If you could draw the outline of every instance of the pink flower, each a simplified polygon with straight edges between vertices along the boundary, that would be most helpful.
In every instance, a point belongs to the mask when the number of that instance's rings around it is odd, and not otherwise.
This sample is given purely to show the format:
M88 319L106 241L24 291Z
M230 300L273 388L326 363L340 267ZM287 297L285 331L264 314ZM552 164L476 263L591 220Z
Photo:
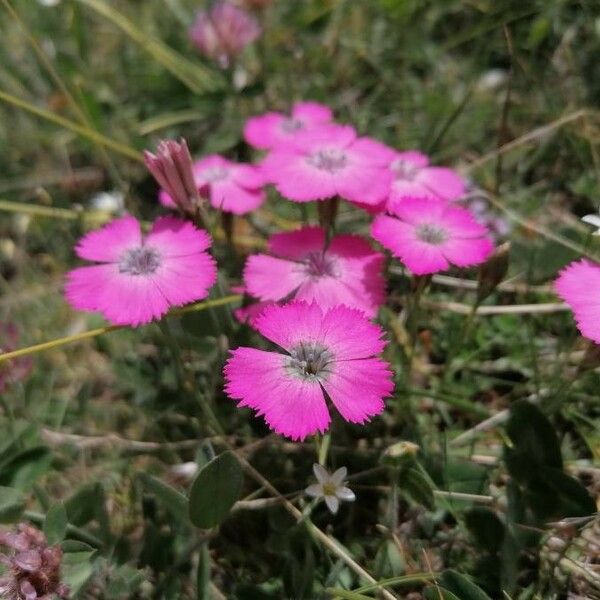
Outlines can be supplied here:
M372 227L372 236L403 262L409 270L418 275L440 272L449 268L451 263L462 268L484 262L493 250L493 245L484 226L478 223L469 211L451 204L443 200L431 198L406 198L392 209L393 216L379 215L374 221Z
M388 397L393 388L389 364L377 357L385 346L382 329L368 320L360 311L341 305L324 312L317 304L294 301L284 306L276 305L266 308L256 322L257 331L283 350L274 352L242 347L234 350L224 369L227 395L239 401L238 406L248 406L264 417L268 425L277 432L296 440L302 440L313 433L326 431L331 421L327 403L328 398L346 421L357 423L363 423L384 410L383 398Z
M393 176L388 203L388 207L394 207L406 197L436 197L447 200L454 200L463 196L466 190L466 181L453 170L445 167L429 166L429 157L417 151L407 151L405 152L396 152L392 157L389 168Z
M585 259L570 264L562 270L554 285L559 296L572 308L578 328L582 335L600 344L600 266Z
M137 326L161 317L173 306L179 306L205 298L216 279L216 265L214 260L206 251L211 245L210 237L205 231L195 228L191 223L171 217L162 217L155 222L149 234L142 236L139 222L133 216L126 216L84 236L75 248L78 257L102 264L77 268L67 275L66 296L71 305L78 310L95 311L101 312L107 320L114 324Z
M338 196L344 199L369 205L378 204L388 196L392 175L387 167L389 163L390 150L381 143L366 137L357 137L356 131L351 126L323 125L318 128L301 133L286 145L275 147L262 163L264 173L267 180L273 182L280 193L286 198L299 202L328 199Z
M200 190L207 190L211 205L216 209L240 215L248 213L257 208L264 203L266 196L263 189L264 179L259 168L253 165L236 163L218 155L209 155L193 164L193 174L196 187ZM171 207L175 206L170 195L164 189L159 194L159 200L164 206Z
M156 180L169 196L172 206L177 207L185 213L193 213L195 207L200 200L199 190L194 181L191 156L186 141L182 138L179 143L172 140L163 140L158 144L156 154L144 151L144 160L147 167Z
M247 297L246 288L242 285L237 286L232 286L231 291L236 294L240 294L244 295L244 300L242 306L233 311L235 317L240 323L247 324L253 327L256 320L261 314L265 307L275 304L273 301L251 301L254 299Z
M353 235L336 235L326 249L324 229L317 227L306 227L297 231L274 234L270 239L268 247L269 254L258 254L248 257L244 271L244 282L247 293L264 301L280 301L292 298L309 302L314 301L325 310L340 304L361 310L369 317L374 317L385 298L385 283L382 273L384 255L374 251L363 238Z
M206 56L216 61L221 68L227 68L230 64L232 59L243 51L246 47L257 39L261 33L261 29L256 19L244 9L224 0L220 0L214 3L210 10L198 12L195 22L189 32L190 39L200 52Z
M0 393L3 393L9 385L27 378L32 369L33 361L30 356L24 356L0 363ZM11 352L17 348L19 337L18 331L15 325L11 323L0 322L0 354Z
M0 554L0 561L8 568L0 579L0 597L6 600L49 600L56 597L66 599L70 597L70 591L67 585L61 583L61 567L63 552L59 545L48 546L45 535L41 531L26 523L21 523L17 525L17 531L0 530L0 545L7 547L12 551L8 554Z
M244 137L247 143L258 149L271 149L293 140L301 132L308 131L331 121L333 117L331 109L324 105L314 102L295 102L290 115L277 112L270 112L247 119L244 129Z

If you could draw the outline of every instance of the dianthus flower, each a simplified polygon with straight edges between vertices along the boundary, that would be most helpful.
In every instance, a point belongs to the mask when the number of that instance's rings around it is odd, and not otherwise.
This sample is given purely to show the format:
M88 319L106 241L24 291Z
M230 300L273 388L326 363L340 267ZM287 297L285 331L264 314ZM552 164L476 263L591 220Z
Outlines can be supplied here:
M280 194L293 201L302 202L328 199L337 196L347 200L367 205L377 205L387 198L393 174L388 168L390 151L387 147L373 139L358 136L353 127L330 124L299 134L289 144L275 147L262 162L263 172L267 180L273 183Z
M364 239L355 235L338 235L326 246L325 231L319 227L305 227L300 230L275 234L269 239L268 254L256 254L248 258L244 270L244 285L249 295L264 301L280 301L292 298L309 302L314 301L324 310L340 304L361 310L369 317L374 317L385 298L385 283L382 273L384 255L374 251Z
M218 155L209 155L195 162L193 166L193 175L196 187L209 197L210 202L213 208L239 215L248 213L262 205L266 198L263 188L264 179L259 168L249 164L236 163ZM164 206L174 208L175 204L166 190L160 190L159 199Z
M311 130L318 126L332 121L333 115L330 108L316 102L306 101L294 103L291 114L287 115L279 112L270 112L250 118L246 121L244 128L244 138L248 144L259 149L271 149L289 142L297 137L299 133Z
M98 311L111 323L136 326L161 317L172 307L203 299L208 295L208 290L216 282L216 265L214 259L205 251L212 245L209 235L186 221L171 217L161 217L154 224L149 234L143 237L140 224L133 216L127 216L111 222L100 229L89 233L81 239L75 249L78 257L102 264L77 268L67 274L66 297L73 307L79 310Z
M313 433L326 431L331 420L327 404L328 398L346 421L361 424L384 410L383 399L391 393L393 386L389 364L377 356L385 346L382 329L371 322L358 310L340 306L324 311L316 304L295 301L283 306L275 305L265 308L255 322L256 330L282 349L274 352L242 347L234 350L224 369L227 395L239 401L238 406L248 406L261 415L272 429L295 440L302 440Z
M411 272L418 275L429 274L447 270L451 264L462 267L483 263L493 250L493 245L484 226L478 223L469 211L439 199L431 198L406 198L391 210L392 215L378 215L372 225L372 236L400 259Z
M389 168L393 176L387 206L392 208L406 197L434 197L447 200L455 200L463 196L466 190L466 182L455 170L445 167L430 166L428 156L418 151L406 151L404 152L394 152L389 163Z
M554 285L558 295L572 308L578 328L582 335L600 344L600 266L585 259L572 263L562 270Z
M219 0L213 4L211 8L198 12L195 22L189 32L190 39L202 54L216 61L220 68L228 68L232 59L243 51L246 47L257 39L261 33L261 28L257 21L248 11L225 0Z

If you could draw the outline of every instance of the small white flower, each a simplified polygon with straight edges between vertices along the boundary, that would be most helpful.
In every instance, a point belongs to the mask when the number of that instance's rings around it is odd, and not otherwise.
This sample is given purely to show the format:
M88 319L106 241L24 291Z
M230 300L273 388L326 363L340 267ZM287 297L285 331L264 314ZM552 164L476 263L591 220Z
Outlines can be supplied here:
M593 232L593 235L600 235L600 214L590 214L582 217L581 220L586 223L596 228L596 231Z
M38 3L42 5L42 6L53 7L58 5L59 4L61 0L38 0Z
M305 493L310 496L318 499L323 498L328 508L332 514L336 514L339 508L340 500L350 502L355 500L355 495L353 491L344 485L347 474L347 467L341 467L331 474L321 465L315 463L313 466L313 471L318 482L307 487Z
M95 210L111 213L121 213L124 208L124 195L120 191L114 190L108 192L106 191L95 194L90 200L90 206Z

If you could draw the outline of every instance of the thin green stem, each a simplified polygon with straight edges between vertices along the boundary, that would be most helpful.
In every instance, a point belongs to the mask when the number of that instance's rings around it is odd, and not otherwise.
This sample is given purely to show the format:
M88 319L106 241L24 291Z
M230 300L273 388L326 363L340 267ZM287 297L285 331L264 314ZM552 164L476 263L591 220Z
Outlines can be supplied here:
M111 325L90 330L77 334L56 339L2 354L0 354L0 363L16 358L41 352L84 340L115 331L130 328L126 325ZM193 304L182 308L172 310L167 316L175 316L205 310L217 306L233 303L241 300L242 296L237 294Z

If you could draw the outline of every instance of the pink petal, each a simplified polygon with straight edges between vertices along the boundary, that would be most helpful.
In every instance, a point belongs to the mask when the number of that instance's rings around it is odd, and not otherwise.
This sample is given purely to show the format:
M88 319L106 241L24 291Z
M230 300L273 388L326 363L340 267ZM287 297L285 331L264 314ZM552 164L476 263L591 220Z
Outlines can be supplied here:
M397 152L393 160L397 160L398 159L409 162L419 167L424 167L429 164L429 160L428 156L421 152L416 150L407 150L409 151Z
M328 106L312 101L305 101L303 102L295 102L292 111L292 116L305 122L310 125L316 124L317 123L331 121L333 117L333 112Z
M490 239L486 238L471 238L465 239L457 238L453 238L441 245L441 251L447 260L454 265L461 267L467 267L482 263L487 259L492 252L494 246Z
M86 234L79 242L75 248L76 253L80 258L100 262L117 262L124 251L132 247L137 247L141 245L141 230L138 220L131 216L126 216L112 221L99 229Z
M261 168L255 165L245 164L237 164L233 171L233 180L240 186L249 190L256 190L265 184L265 180Z
M573 309L578 328L583 335L597 343L600 343L600 267L586 259L572 263L562 270L555 283L555 288L560 297Z
M177 207L171 196L164 190L161 189L158 196L160 204L168 208L175 209Z
M274 143L278 138L278 130L285 117L280 113L270 112L262 115L250 118L246 121L243 134L246 142L253 147L260 149L268 149L272 147Z
M437 219L438 223L453 236L465 238L474 238L486 236L488 232L487 228L476 220L475 216L467 209L459 207L454 204L448 204L441 213Z
M169 257L186 256L193 255L205 250L211 246L211 239L207 232L196 228L193 224L188 221L169 216L157 218L150 232L146 237L144 243L155 248L160 252L162 256Z
M390 191L387 209L394 213L401 208L407 198L419 199L431 196L431 193L425 185L418 181L411 181L404 179L394 179L393 177L390 187Z
M66 298L75 309L101 312L107 320L114 324L135 326L147 323L165 314L169 307L168 302L150 276L134 276L119 272L117 265L111 264L78 268L68 274L65 290Z
M319 252L324 249L325 239L325 234L323 228L307 226L295 231L278 233L271 236L268 243L268 247L270 252L278 256L298 260L305 258L310 252Z
M445 167L428 167L423 169L418 173L417 178L418 182L425 186L430 192L439 197L448 200L455 200L461 197L465 194L466 186L464 179L453 170Z
M389 365L380 359L374 358L336 362L329 375L323 382L323 386L337 409L345 420L355 423L363 423L371 417L381 413L384 409L383 399L391 394L393 387Z
M286 367L288 357L280 354L262 351L250 348L239 348L233 352L224 369L226 384L225 389L228 395L240 401L238 406L248 406L256 410L258 415L262 415L269 426L277 432L296 440L303 440L309 435L319 432L324 433L329 426L330 418L319 381L306 379L290 374Z
M273 151L262 163L263 172L268 180L273 183L280 194L293 201L302 202L327 199L337 195L336 180L330 172L316 168L308 163L305 155L283 151Z
M350 165L339 172L336 177L336 188L339 195L343 198L352 201L368 205L378 205L389 196L391 181L392 183L392 176L388 169L364 163Z
M395 150L373 138L365 137L357 138L352 145L352 151L364 160L372 164L387 168L389 164L397 154Z
M405 264L407 268L414 273L420 275L434 273L450 268L448 262L444 256L440 246L428 244L416 238L413 226L407 224L395 218L380 214L374 221L372 227L372 235L377 240Z
M197 302L207 297L209 290L217 280L217 272L216 261L208 254L203 252L191 255L165 259L153 276L154 283L171 306L180 306L192 302Z
M254 210L263 204L266 199L266 194L261 190L249 190L241 186L232 180L225 180L213 183L210 187L210 202L213 208L239 215L246 214Z
M290 296L306 280L306 276L299 267L298 263L262 254L248 257L243 273L244 283L249 294L262 300L282 300Z

